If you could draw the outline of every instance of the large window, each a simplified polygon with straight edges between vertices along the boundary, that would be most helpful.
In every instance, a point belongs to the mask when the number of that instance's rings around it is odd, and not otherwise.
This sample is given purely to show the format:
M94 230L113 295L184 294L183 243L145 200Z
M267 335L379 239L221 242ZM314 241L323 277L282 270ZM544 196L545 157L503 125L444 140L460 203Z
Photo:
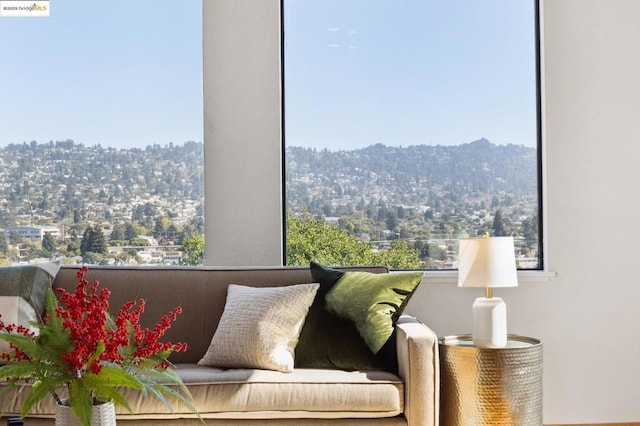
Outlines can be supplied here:
M197 263L202 260L203 202L202 2L192 1L159 3L151 0L95 2L64 0L50 3L49 17L1 17L0 24L3 65L0 74L3 89L0 115L0 263L28 262L55 257L67 262L110 263ZM191 249L185 259L184 242Z
M284 106L287 230L287 264L306 264L310 259L335 264L384 262L394 268L455 269L458 238L485 234L515 236L519 269L541 269L540 160L536 1L366 0L325 0L321 2L283 0L284 63Z

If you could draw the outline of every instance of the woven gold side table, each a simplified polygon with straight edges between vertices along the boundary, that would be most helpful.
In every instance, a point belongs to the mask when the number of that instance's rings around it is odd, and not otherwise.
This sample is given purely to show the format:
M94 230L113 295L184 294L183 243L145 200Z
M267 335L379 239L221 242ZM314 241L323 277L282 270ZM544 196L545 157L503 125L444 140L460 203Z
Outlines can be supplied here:
M474 346L471 335L445 336L439 340L441 375L441 391L440 424L446 426L528 425L539 426L543 425L542 408L543 380L542 376L543 368L542 344L539 340L527 337L509 335L507 348L479 348Z

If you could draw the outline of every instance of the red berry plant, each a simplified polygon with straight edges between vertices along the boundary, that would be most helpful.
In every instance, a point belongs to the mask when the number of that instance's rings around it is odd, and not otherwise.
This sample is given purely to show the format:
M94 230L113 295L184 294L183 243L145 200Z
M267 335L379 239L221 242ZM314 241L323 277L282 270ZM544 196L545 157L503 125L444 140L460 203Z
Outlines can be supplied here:
M139 322L145 307L145 299L125 303L114 318L108 313L110 292L96 281L92 284L85 278L88 268L84 266L77 271L78 285L73 293L58 288L59 303L53 290L48 289L46 314L42 322L32 324L37 331L33 332L27 327L4 323L0 316L0 339L8 342L10 350L0 355L0 379L6 382L2 387L6 391L14 389L18 392L26 392L20 416L25 417L35 405L49 395L53 395L58 403L63 403L61 396L66 395L68 404L82 425L90 425L92 405L100 402L111 401L132 411L120 391L126 388L138 390L146 396L151 393L171 409L167 396L172 397L196 412L190 402L191 396L179 377L171 367L168 357L172 352L186 351L186 344L159 341L182 311L179 307L163 316L154 329L142 328Z

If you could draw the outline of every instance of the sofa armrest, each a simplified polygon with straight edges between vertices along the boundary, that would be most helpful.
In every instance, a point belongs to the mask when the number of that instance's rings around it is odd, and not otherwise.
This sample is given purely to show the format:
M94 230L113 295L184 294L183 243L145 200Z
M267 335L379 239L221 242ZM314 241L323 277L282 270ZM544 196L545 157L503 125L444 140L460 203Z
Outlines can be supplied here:
M412 316L404 315L397 321L396 333L399 374L405 384L405 404L404 411L408 426L437 426L439 422L439 386L440 382L438 340L437 335L427 326Z

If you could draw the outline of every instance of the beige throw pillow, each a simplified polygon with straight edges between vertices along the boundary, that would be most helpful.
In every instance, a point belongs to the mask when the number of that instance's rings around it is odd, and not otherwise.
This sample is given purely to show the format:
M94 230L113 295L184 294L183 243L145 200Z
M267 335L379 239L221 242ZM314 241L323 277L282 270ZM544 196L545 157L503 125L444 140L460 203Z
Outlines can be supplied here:
M294 351L309 308L320 284L302 284L278 287L252 287L230 284L228 290L224 311L207 352L197 364L228 368L255 368L289 372L293 371L294 363Z

